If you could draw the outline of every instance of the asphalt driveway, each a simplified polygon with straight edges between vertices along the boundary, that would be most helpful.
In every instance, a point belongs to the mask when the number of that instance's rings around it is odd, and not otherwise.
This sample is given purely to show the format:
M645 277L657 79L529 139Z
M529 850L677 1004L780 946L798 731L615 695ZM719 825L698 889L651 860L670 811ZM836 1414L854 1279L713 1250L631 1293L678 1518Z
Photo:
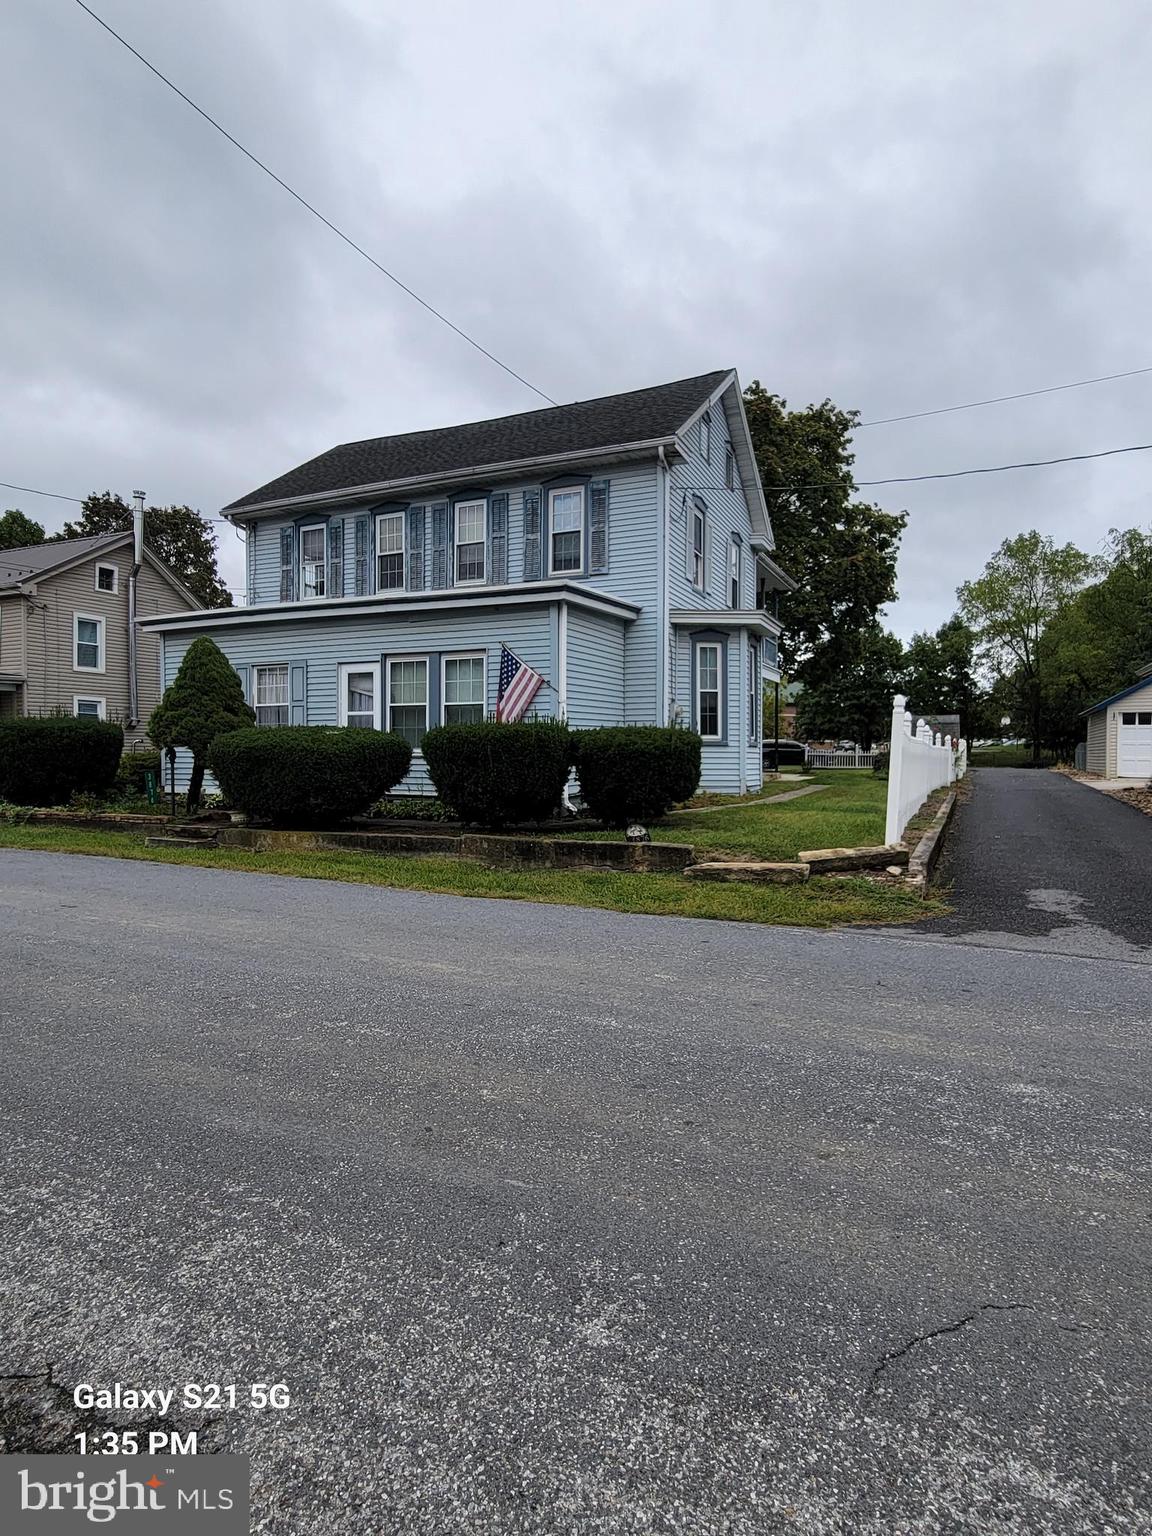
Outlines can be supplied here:
M972 771L949 833L936 881L949 888L953 914L914 930L974 942L1152 962L1152 817L1066 776L1043 770L985 768Z
M1147 967L986 945L662 919L8 850L0 855L0 947L4 1049L0 1059L0 1374L44 1370L59 1384L286 1381L291 1407L216 1416L207 1443L253 1456L254 1530L288 1536L303 1532L536 1533L1073 1533L1152 1532L1148 1277L1152 1248L1150 987Z

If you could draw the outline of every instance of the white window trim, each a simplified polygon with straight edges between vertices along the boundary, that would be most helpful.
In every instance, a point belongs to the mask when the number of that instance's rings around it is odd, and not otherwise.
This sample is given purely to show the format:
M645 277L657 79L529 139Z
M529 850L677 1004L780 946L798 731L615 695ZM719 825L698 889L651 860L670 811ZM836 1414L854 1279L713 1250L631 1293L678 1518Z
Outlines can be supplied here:
M548 576L575 576L584 574L587 542L587 504L586 487L582 484L550 487L548 491ZM554 539L553 512L555 497L578 492L580 496L580 560L577 567L559 571L554 564Z
M74 612L73 619L73 670L78 672L103 674L106 670L106 621L105 616ZM93 667L81 665L78 660L79 626L80 621L97 623L98 629L98 664Z
M460 587L477 586L487 584L488 503L487 498L460 499L453 504L452 585ZM482 576L463 579L459 577L459 551L463 544L471 544L479 542L483 552L484 571ZM473 508L481 508L483 516L482 535L480 540L460 540L460 510Z
M699 450L703 459L707 463L711 464L711 449L712 427L710 411L705 410L699 419L698 440Z
M78 706L82 702L98 704L97 718L104 721L107 717L107 706L106 697L87 694L73 696L73 715L81 718Z
M96 562L94 574L94 590L109 595L117 595L119 590L119 571L117 566L107 562ZM99 581L100 573L105 570L113 572L113 584L111 588L100 587Z
M291 664L287 662L266 662L253 665L251 669L251 706L257 717L260 708L286 708L288 712L287 724L291 724ZM287 675L288 688L284 705L262 705L258 703L258 677L262 671L284 669ZM275 725L265 725L260 728L268 729L283 728ZM260 726L261 722L258 717L255 723Z
M710 743L718 743L723 741L725 728L724 711L724 694L725 676L723 646L717 641L701 640L696 642L695 666L694 671L696 697L694 701L695 707L695 717L698 729L701 718L700 699L703 691L701 683L700 652L704 649L713 649L716 653L717 683L716 690L706 690L717 694L717 729L715 733L705 734L700 731L702 741Z
M441 658L440 689L440 724L449 724L446 713L446 669L448 661L474 660L479 658L483 664L482 719L486 719L488 714L488 651L467 651L443 654Z
M407 586L408 556L408 541L407 516L404 511L389 513L380 513L376 515L375 528L375 569L373 573L374 587L377 592L386 592L403 591ZM380 525L385 519L399 517L401 525L401 581L397 587L380 587L380 561L382 554L396 552L382 552L380 546Z
M386 656L386 668L384 673L382 703L384 711L385 729L392 730L391 715L393 706L390 695L390 678L393 665L404 662L423 661L426 665L426 697L424 702L425 718L425 730L431 729L433 724L430 713L431 677L430 659L427 652L391 655ZM413 747L414 755L421 753L419 747ZM413 705L398 705L399 708L409 708Z
M730 444L725 446L725 486L730 491L735 491L737 476L735 454Z
M322 522L314 524L302 524L299 529L299 591L302 599L311 600L328 596L328 525ZM323 556L319 564L321 582L324 590L308 595L305 591L306 586L305 573L306 564L314 564L318 562L306 562L304 558L304 541L306 533L321 531L323 542Z
M690 584L694 589L703 593L707 593L708 567L708 517L707 510L698 506L693 502L689 502L688 542L688 577ZM700 552L700 580L697 581L695 567L696 554L695 531L697 517L700 519L702 537Z
M730 603L733 610L739 610L741 606L743 579L743 568L742 545L734 535L730 540L728 580L729 584L729 596L732 597L732 590L735 586L736 599Z
M381 664L378 660L373 662L338 664L338 722L340 726L348 726L348 676L353 673L372 673L374 682L373 729L381 729L382 707L381 678Z

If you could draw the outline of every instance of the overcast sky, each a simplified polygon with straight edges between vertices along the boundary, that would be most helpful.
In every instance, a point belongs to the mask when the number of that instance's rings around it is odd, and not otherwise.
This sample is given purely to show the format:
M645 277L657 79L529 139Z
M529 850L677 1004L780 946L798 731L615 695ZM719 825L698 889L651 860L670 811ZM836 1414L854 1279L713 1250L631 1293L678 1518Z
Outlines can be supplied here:
M800 405L826 396L873 419L1152 364L1151 31L1146 0L1016 0L957 5L845 0L689 0L390 4L383 0L94 0L94 9L354 238L525 376L560 401L626 390L729 365ZM336 442L501 414L541 403L394 288L228 146L70 0L9 0L0 10L4 212L0 259L0 479L81 496L106 487L209 512ZM1111 526L1149 525L1152 453L1088 464L868 492L890 510L909 510L893 624L903 636L949 616L957 583L975 574L1001 538L1031 525L1094 550ZM861 481L1152 442L1152 374L1082 390L859 432L856 470ZM0 494L53 529L77 508L5 490ZM223 571L231 587L244 582L236 535L220 527Z

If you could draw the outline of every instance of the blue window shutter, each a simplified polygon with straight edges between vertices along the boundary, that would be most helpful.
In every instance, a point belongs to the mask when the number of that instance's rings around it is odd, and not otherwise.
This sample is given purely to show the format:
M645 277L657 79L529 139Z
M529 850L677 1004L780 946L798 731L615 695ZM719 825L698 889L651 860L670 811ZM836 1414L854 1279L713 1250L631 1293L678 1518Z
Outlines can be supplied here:
M408 508L407 517L407 585L410 590L419 591L424 589L425 581L425 509L422 505Z
M306 724L306 663L293 663L290 667L290 723L294 726Z
M368 578L369 573L368 560L369 519L365 516L358 516L355 520L355 596L367 595L369 591Z
M430 509L432 532L432 568L431 587L436 588L443 588L451 585L451 535L449 507L446 502L433 504Z
M327 591L330 597L339 597L343 595L343 541L344 523L343 519L334 519L329 523L328 538L328 551L329 565Z
M609 544L608 535L608 516L609 482L605 480L591 482L588 489L589 501L589 571L593 574L602 574L608 571Z
M524 491L524 526L523 581L538 581L541 576L541 488L533 488Z
M488 561L489 581L494 584L506 584L508 577L507 544L508 512L508 493L494 493L490 498L488 524Z
M288 526L280 529L280 601L285 602L296 600L295 528Z
M242 665L234 668L240 680L243 691L245 702L251 705L251 672L250 667L246 665Z

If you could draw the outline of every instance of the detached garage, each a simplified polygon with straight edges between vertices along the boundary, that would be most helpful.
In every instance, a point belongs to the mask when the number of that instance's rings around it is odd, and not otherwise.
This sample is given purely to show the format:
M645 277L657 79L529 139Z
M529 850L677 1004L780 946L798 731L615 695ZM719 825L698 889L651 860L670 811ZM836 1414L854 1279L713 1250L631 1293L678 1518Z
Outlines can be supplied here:
M1087 717L1087 739L1086 770L1109 778L1125 778L1152 779L1152 663L1141 669L1137 682L1084 712Z

